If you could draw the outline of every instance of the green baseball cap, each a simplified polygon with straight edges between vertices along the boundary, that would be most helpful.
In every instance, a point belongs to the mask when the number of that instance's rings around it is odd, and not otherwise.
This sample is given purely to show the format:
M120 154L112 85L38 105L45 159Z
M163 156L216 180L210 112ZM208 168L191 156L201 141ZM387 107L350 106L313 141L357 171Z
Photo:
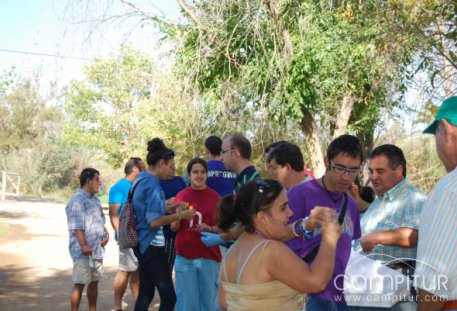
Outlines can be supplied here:
M450 123L457 126L457 96L453 96L445 100L441 105L435 117L435 119L422 133L435 134L438 123L440 120L445 119Z

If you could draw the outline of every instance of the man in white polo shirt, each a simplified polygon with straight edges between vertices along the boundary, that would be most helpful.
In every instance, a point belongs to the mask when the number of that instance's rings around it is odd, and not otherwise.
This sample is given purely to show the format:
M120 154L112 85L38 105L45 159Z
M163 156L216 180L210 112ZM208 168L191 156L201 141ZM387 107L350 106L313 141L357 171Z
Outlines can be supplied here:
M420 289L418 310L428 311L439 310L457 310L457 227L457 102L457 96L449 98L442 103L433 122L423 132L435 135L437 153L446 168L447 173L437 184L429 196L420 218L416 273L415 284Z

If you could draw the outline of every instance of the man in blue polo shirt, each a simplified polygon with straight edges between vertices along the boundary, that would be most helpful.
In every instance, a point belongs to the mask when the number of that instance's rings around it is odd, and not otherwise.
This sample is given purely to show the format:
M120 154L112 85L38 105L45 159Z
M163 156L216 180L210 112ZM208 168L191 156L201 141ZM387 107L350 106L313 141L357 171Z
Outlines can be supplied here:
M115 232L115 237L117 241L117 235L119 224L119 216L128 198L128 195L133 183L138 177L139 173L145 170L145 164L140 158L132 157L127 162L124 169L125 177L112 186L109 193L109 211L110 221ZM119 270L114 281L114 310L122 310L122 299L130 280L130 287L134 303L138 297L139 285L138 264L136 258L131 249L125 249L119 248Z

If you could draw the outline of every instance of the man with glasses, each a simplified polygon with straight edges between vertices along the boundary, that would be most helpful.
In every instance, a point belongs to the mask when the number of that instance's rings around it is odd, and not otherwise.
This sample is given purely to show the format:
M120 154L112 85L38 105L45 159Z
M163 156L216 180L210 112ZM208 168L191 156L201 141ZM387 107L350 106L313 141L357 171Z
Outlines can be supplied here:
M425 194L409 183L406 177L407 172L406 161L402 150L395 145L385 144L374 149L369 156L369 177L377 196L363 215L361 222L362 238L355 243L354 250L395 269L401 270L405 275L413 276L417 249L419 217L426 200ZM392 310L408 310L415 307L415 301L405 301L394 306ZM370 310L367 308L358 308L362 310Z
M356 137L349 135L342 135L331 142L327 150L327 154L324 160L326 171L322 177L295 186L288 191L289 206L295 214L289 219L290 223L294 223L301 218L305 218L304 225L306 232L305 239L295 238L286 243L296 254L308 262L312 262L312 255L321 241L320 226L326 217L325 213L335 213L331 210L341 213L343 209L345 214L341 217L342 231L336 250L337 257L335 263L334 274L324 291L308 296L306 310L310 311L335 310L349 310L345 302L342 292L344 278L338 276L344 275L346 267L351 251L351 245L353 240L360 238L360 225L359 210L355 201L346 193L352 185L354 180L360 173L360 167L363 160L363 151L361 143Z
M241 186L252 180L255 180L260 178L259 174L250 160L252 153L252 148L248 139L242 135L236 134L227 137L223 140L220 153L221 160L226 169L237 174L237 177L234 184L233 194L235 194ZM202 237L201 238L202 242L205 246L210 247L218 245L224 245L228 247L244 232L243 228L239 225L232 228L229 232L219 233L201 232ZM216 310L221 310L217 299L214 308Z
M248 139L242 135L237 134L226 137L223 141L221 152L221 159L225 167L229 170L237 174L237 178L235 182L234 194L243 184L255 179L260 178L258 172L250 161L252 154L252 148Z
M237 177L235 181L233 193L236 193L241 186L252 180L255 180L260 178L259 174L250 160L252 153L252 148L248 139L242 135L238 134L234 134L227 137L223 140L220 155L225 168L237 174ZM228 232L218 234L207 232L202 232L202 241L208 248L216 245L224 245L227 241L230 246L244 231L240 226L236 226Z

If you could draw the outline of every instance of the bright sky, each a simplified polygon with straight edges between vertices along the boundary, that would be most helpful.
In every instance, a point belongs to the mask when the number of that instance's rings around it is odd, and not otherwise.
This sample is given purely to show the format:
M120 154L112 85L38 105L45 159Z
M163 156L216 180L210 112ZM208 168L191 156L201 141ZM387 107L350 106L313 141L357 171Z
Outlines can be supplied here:
M74 57L92 60L97 56L106 56L110 53L117 51L120 45L125 39L125 33L132 24L108 25L102 28L88 41L90 23L79 23L86 9L79 0L0 0L0 74L14 66L20 74L27 76L38 74L42 79L42 88L47 88L48 83L55 82L60 86L67 84L71 79L81 77L82 67L90 62L85 60L59 57L52 57L12 52L13 51ZM158 37L154 32L154 28L149 25L127 37L128 44L150 53L156 51L155 43ZM176 1L159 0L149 1L144 0L135 2L151 11L158 12L170 19L176 19L179 15L179 11ZM91 12L94 12L95 5L100 5L97 9L102 9L101 4L106 1L95 0L88 0L91 5ZM112 1L117 4L113 10L126 12L127 8L119 2Z

